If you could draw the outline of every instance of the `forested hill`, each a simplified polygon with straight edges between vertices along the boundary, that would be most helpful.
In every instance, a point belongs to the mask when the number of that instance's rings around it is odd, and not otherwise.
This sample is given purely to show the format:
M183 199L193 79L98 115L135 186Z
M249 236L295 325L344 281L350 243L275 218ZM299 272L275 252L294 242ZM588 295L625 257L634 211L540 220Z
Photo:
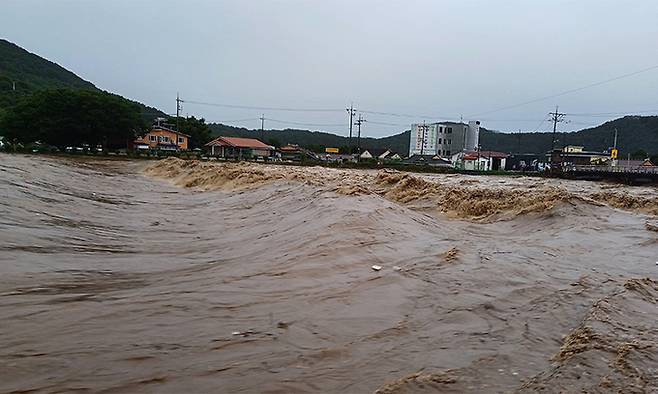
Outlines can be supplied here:
M50 61L31 53L8 41L0 39L0 116L21 98L46 89L61 88L80 90L100 91L94 85L62 67ZM586 150L602 151L613 145L614 129L618 130L618 145L621 157L643 151L651 155L658 154L658 116L626 116L595 127L569 133L558 133L556 146L560 147L568 144L584 146ZM251 130L220 124L210 124L213 135L235 136L261 138L273 145L297 144L320 152L326 147L335 147L344 148L348 146L348 138L325 132L293 129L275 130L266 130L263 138L259 130ZM481 149L515 153L532 153L539 154L551 149L552 133L502 133L481 128ZM366 148L388 148L404 155L408 153L409 131L382 138L362 138L361 145ZM142 119L148 124L156 117L167 116L157 109L139 103ZM356 146L356 137L351 145Z
M586 129L575 132L563 133L558 132L556 136L557 142L555 147L561 147L565 145L577 145L584 146L586 150L603 151L614 145L615 127L618 132L617 146L622 157L631 154L643 151L651 155L658 154L658 116L627 116L604 123L596 127ZM551 150L553 134L549 132L537 133L506 133L483 131L481 135L481 142L483 149L517 153L542 153Z
M274 145L296 144L317 151L323 151L325 147L333 147L344 148L349 145L349 138L325 132L293 129L273 130L267 130L263 133L259 130L251 130L244 128L240 128L222 124L212 123L209 125L214 136L225 136L242 137L264 139L264 141ZM408 153L409 135L409 130L389 137L377 138L361 137L361 146L365 148L387 148L404 155ZM356 146L356 138L353 138L352 146Z
M57 64L32 53L4 39L0 39L0 112L13 104L20 98L41 90L61 88L100 91L96 86ZM154 118L166 115L157 109L138 103L141 107L143 118L149 122Z
M95 86L91 83L82 79L73 73L54 63L29 52L6 40L0 39L0 89L1 97L6 100L11 98L11 94L25 95L41 89L56 88L71 88L96 90ZM16 91L12 91L14 82Z
M583 145L586 150L603 151L614 145L614 129L618 129L618 138L617 145L622 156L643 151L651 155L658 154L658 116L627 116L601 124L596 127L568 133L558 132L556 136L556 147L567 145ZM551 132L525 133L503 133L482 128L480 136L482 149L513 153L529 153L540 154L550 150L553 136ZM292 129L283 130L266 130L264 134L265 141L276 145L295 144L320 151L326 147L348 147L348 138L324 132ZM409 135L409 130L385 138L362 138L362 146L366 148L388 148L403 154L408 153ZM210 124L213 135L245 137L264 139L260 130L251 130L220 124Z

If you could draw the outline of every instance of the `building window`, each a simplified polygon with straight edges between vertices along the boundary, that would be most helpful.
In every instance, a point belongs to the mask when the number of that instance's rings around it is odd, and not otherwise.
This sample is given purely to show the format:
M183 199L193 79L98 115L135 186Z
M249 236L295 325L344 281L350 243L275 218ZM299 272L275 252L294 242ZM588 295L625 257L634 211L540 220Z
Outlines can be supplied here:
M158 142L163 142L163 136L158 136Z
M447 133L452 133L452 127L448 127L447 129Z
M451 139L448 139L447 142L448 145L452 144L451 143Z
M153 135L149 135L149 140L152 142L157 142L157 136Z
M446 155L449 156L451 155L451 151L449 149L447 152L446 150Z
M178 143L181 144L183 144L185 142L185 138L184 137L180 137L179 135L178 139Z
M443 143L442 142L442 138L439 138L438 141L439 144Z

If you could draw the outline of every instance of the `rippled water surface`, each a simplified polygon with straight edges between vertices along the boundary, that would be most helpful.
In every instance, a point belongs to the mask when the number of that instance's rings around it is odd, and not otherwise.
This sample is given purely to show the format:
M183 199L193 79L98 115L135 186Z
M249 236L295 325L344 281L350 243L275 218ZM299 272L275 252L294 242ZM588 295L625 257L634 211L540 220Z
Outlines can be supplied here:
M228 168L159 162L54 158L0 154L0 392L200 392L252 393L329 392L343 393L506 392L658 392L658 234L650 202L657 189L613 189L644 200L607 198L611 186L520 178L437 176L401 179L398 175L314 168L266 170L254 164ZM515 203L494 205L497 194L485 193L498 185L519 194ZM443 194L428 183L455 188ZM461 206L456 193L469 203Z

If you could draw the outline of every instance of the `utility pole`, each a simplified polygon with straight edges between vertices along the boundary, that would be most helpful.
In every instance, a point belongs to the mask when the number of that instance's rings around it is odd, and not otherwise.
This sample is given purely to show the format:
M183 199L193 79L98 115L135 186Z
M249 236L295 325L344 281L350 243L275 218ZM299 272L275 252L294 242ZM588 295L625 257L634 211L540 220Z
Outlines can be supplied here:
M357 152L360 156L361 152L360 140L361 132L361 124L367 121L365 120L367 119L363 119L361 113L359 113L357 121L355 122L357 126Z
M614 138L613 148L616 149L617 147L617 143L618 131L616 127L614 130L615 131Z
M481 169L480 158L481 148L480 129L479 127L478 129L478 137L477 139L478 143L476 149L477 147L477 166L479 172Z
M349 130L348 149L350 155L352 152L352 140L353 120L353 116L355 115L355 111L353 107L353 104L351 104L350 108L346 109L346 110L349 114Z
M615 130L614 138L613 149L611 153L612 158L611 162L611 166L613 167L617 167L618 160L617 159L618 154L617 145L618 130L615 126L614 132Z
M179 132L180 132L179 123L179 117L181 109L181 102L183 102L184 101L180 99L179 94L177 91L176 106L176 131Z
M265 141L264 124L265 118L263 113L259 119L261 120L261 138L262 142L266 142Z
M424 120L423 122L421 136L421 157L422 157L424 153L425 138L426 124Z
M462 152L466 152L466 150L467 134L469 133L469 129L468 125L464 125L464 124L459 127L461 127L463 136L462 141Z
M481 149L481 145L478 139L477 154L477 168L479 172L481 170L480 155Z
M557 123L559 123L563 121L566 114L562 113L559 113L558 109L559 109L557 105L555 111L548 114L551 115L551 119L553 122L552 146L551 153L551 164L553 164L553 159L555 147L556 139L556 135Z

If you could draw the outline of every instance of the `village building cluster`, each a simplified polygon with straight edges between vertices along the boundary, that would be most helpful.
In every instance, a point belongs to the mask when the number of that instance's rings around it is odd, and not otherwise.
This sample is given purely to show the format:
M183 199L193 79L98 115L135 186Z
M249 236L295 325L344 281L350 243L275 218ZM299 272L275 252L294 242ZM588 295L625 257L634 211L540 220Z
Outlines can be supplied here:
M385 164L424 166L477 172L482 171L542 171L557 165L563 168L600 166L624 168L655 168L654 164L649 160L617 160L616 149L603 152L588 151L582 146L571 145L548 152L544 155L530 154L516 154L480 149L480 121L471 121L466 123L447 122L426 124L411 124L408 152L398 152L385 148L362 148L356 153L341 152L339 148L328 146L322 154L291 143L277 148L254 138L220 136L205 144L201 152L207 160L241 160L295 162L351 163L366 162ZM131 142L131 148L136 151L185 152L190 145L190 135L177 131L175 126L165 123L164 119L158 118L149 132Z

